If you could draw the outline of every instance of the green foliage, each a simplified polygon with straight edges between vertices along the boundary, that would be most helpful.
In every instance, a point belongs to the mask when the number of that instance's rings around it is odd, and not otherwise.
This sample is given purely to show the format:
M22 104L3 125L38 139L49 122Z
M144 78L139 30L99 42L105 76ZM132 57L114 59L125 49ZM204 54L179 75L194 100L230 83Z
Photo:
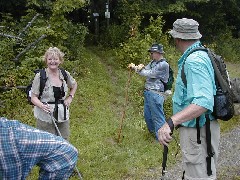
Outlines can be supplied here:
M38 9L42 9L39 11L45 13L39 15L32 26L26 34L27 35L24 39L25 46L41 36L46 34L46 37L38 44L42 43L37 52L35 48L34 56L41 56L47 48L51 46L55 46L59 48L66 53L67 60L68 59L74 60L75 58L81 51L77 51L76 49L82 49L84 43L85 37L88 32L87 28L82 24L79 23L75 24L64 17L72 11L79 8L84 7L86 1L63 1L65 2L59 1L53 2L47 1L48 6L40 1L36 1L28 0L28 7L31 8L27 10L28 14L21 19L22 23L18 28L22 27L23 24L29 22L29 19L33 17L36 13ZM38 52L41 54L36 54ZM31 56L31 54L28 55Z
M149 34L153 40L154 42L158 42L164 44L162 45L167 45L168 40L166 35L165 35L163 31L163 27L165 23L162 17L162 16L158 15L160 16L158 16L154 19L153 17L150 17L149 21L150 21L149 27L148 25L144 30L144 34Z
M15 88L15 89L10 90L2 93L0 93L0 100L1 98L0 107L0 113L2 117L6 117L10 119L16 119L28 124L34 126L34 120L33 113L31 113L31 106L28 105L27 102L25 95L21 90Z
M122 22L121 24L126 27L129 27L133 25L136 27L138 27L140 24L142 18L141 15L140 7L138 1L129 1L123 0L119 2L118 7L116 14L118 14L119 18Z
M167 7L165 11L169 12L170 13L174 13L172 12L179 13L187 11L186 7L184 2L178 1L175 3L169 4L168 9Z
M85 38L88 33L88 31L86 27L84 25L80 24L76 24L68 23L68 27L66 30L67 35L68 33L68 37L63 43L63 45L68 48L68 53L69 51L68 58L71 60L76 60L76 57L78 57L78 55L82 53L84 41L85 41Z
M0 45L1 43L0 50L0 57L1 71L4 70L9 69L7 68L12 68L13 62L11 61L14 57L14 55L13 46L15 45L14 41L12 41L9 39L0 39Z
M64 13L69 12L71 9L78 8L83 5L80 1L76 2L65 1L68 3L68 8L60 14L53 14L49 17L38 13L33 9L28 9L25 15L21 17L19 22L15 21L10 14L3 14L3 19L1 23L2 28L1 31L4 35L0 39L0 66L1 70L0 75L0 83L2 87L7 86L7 87L26 86L32 78L33 74L33 70L44 67L45 65L42 60L42 57L47 49L51 46L56 46L62 50L66 54L65 59L68 60L76 60L80 53L82 53L82 49L87 32L87 28L81 24L73 24L64 17ZM28 7L39 7L43 8L41 2L35 1L28 1ZM63 6L56 3L55 6L49 2L54 8Z
M141 33L137 32L135 36L130 37L127 41L121 44L121 48L117 53L118 58L119 56L121 67L125 67L130 63L140 64L141 63L145 64L149 60L149 56L147 51L151 45L151 44L156 42L159 43L163 44L165 46L169 45L168 44L168 37L162 32L162 28L164 23L161 16L158 16L155 20L152 16L150 19L150 25L145 28L143 33Z
M58 15L65 14L65 13L73 11L74 9L78 9L84 6L86 1L84 0L58 0L53 3L53 13L54 15Z
M105 47L111 48L118 47L120 43L121 43L127 39L126 37L127 37L128 32L124 26L120 25L110 25L109 28L102 32L102 34L100 36L100 44L104 46Z
M148 55L147 48L149 48L149 45L152 40L150 37L151 36L146 36L145 39L132 37L125 43L121 44L121 49L118 51L116 53L120 61L121 62L119 62L122 67L127 67L127 64L132 63L139 64L141 60L141 62L145 62L149 59Z
M221 34L215 41L216 47L216 51L219 55L220 54L229 62L239 63L240 61L240 53L239 55L240 49L240 39L238 38L233 38L231 32L227 32L223 34Z

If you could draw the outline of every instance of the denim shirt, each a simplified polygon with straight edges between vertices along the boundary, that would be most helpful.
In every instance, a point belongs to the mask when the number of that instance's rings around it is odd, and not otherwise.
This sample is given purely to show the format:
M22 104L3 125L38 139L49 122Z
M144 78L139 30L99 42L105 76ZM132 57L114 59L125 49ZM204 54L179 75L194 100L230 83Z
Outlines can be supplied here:
M169 65L166 61L165 59L158 60L160 61L153 60L137 73L141 75L146 77L145 88L148 89L164 92L164 86L162 82L162 81L166 83L169 77Z
M213 110L214 102L214 96L216 93L216 89L214 75L214 70L212 66L210 58L208 56L207 52L203 51L196 51L192 53L187 57L188 53L194 48L202 46L199 40L186 50L178 61L178 74L177 74L175 90L172 100L173 102L173 114L175 114L182 110L191 104L195 104L202 107L206 108L208 111L200 116L200 122L199 124L201 128L206 122L205 114L210 114L210 120L213 120L214 118L211 114ZM187 89L184 84L181 77L181 72L184 59L186 59L184 66L184 72L186 76L187 84ZM196 127L196 119L192 119L192 120L182 123L183 126L188 127Z

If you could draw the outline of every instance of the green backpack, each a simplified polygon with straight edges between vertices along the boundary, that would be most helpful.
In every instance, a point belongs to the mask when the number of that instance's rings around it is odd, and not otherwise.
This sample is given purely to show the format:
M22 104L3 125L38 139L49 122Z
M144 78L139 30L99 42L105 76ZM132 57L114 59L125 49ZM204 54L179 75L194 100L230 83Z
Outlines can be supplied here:
M173 70L168 62L169 66L169 77L167 82L166 83L164 82L160 79L164 86L164 91L171 90L174 82L174 74Z

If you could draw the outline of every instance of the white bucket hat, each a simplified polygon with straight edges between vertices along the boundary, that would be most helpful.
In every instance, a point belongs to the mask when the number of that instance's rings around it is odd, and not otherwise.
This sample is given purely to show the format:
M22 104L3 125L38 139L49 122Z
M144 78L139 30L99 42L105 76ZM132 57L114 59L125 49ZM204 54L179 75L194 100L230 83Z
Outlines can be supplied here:
M198 29L199 23L196 21L192 19L183 18L181 19L177 19L173 24L173 29L169 32L172 36L173 38L188 39L200 39L202 36L199 31Z

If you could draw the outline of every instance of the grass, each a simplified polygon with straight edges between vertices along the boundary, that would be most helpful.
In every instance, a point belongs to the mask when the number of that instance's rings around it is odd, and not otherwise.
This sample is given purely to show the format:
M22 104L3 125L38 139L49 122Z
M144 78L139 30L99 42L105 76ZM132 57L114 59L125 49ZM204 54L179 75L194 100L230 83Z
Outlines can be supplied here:
M97 180L106 179L116 180L121 179L138 179L151 173L151 169L156 168L160 169L162 160L162 148L152 135L147 131L143 117L143 105L142 89L144 84L143 79L131 73L129 77L129 71L118 67L118 64L112 56L105 54L92 53L94 49L90 52L86 52L83 59L79 60L73 67L81 67L81 71L84 75L75 77L78 82L78 88L71 107L71 136L70 141L79 151L79 158L77 166L85 179ZM37 174L38 168L35 167L28 179L37 179ZM129 88L126 88L128 80L130 80ZM126 93L128 89L128 102L126 100ZM169 162L174 161L170 156ZM122 131L120 131L120 126L122 122ZM31 111L28 105L26 110ZM174 142L172 148L174 152Z
M159 176L161 175L162 152L162 148L152 135L147 131L143 117L143 102L142 91L144 84L144 79L133 73L129 75L128 69L123 69L118 67L118 63L111 52L101 52L91 47L91 50L86 50L82 58L74 62L65 62L68 69L78 81L78 88L70 109L71 115L71 136L70 141L79 151L79 158L77 166L85 180L132 180L158 176L152 173L153 170L159 172ZM35 121L32 114L31 106L25 105L24 107L20 107L16 114L15 119L20 119L24 122L33 125ZM179 150L177 142L174 141L170 144L168 162L169 167L177 161L175 155ZM237 123L237 119L225 123L224 121L222 131L232 128ZM165 110L167 117L171 115L171 101L169 98L165 104ZM28 178L32 180L37 179L37 174L38 168L34 168ZM231 65L231 69L237 77L240 75L237 70L238 66ZM128 92L128 101L126 101L126 92ZM179 134L175 132L176 140ZM130 85L127 87L128 80L130 80ZM120 126L122 122L122 131L120 131Z
M146 172L150 168L160 166L162 158L162 150L160 145L155 141L154 137L150 136L146 130L142 115L142 107L135 109L130 97L127 105L126 102L126 85L129 79L129 71L115 68L110 59L104 61L97 56L93 58L96 63L89 61L83 62L86 66L91 67L88 77L79 81L79 90L80 98L78 103L75 103L76 108L72 108L72 117L77 114L83 117L72 119L72 131L71 142L77 147L79 147L80 155L78 166L86 179L140 179ZM137 91L132 86L128 88L130 96ZM122 132L120 128L123 113L125 113L125 117L123 120ZM85 102L85 106L79 106L79 102ZM141 102L143 96L137 95ZM137 77L132 75L133 79ZM120 140L118 138L120 134Z

